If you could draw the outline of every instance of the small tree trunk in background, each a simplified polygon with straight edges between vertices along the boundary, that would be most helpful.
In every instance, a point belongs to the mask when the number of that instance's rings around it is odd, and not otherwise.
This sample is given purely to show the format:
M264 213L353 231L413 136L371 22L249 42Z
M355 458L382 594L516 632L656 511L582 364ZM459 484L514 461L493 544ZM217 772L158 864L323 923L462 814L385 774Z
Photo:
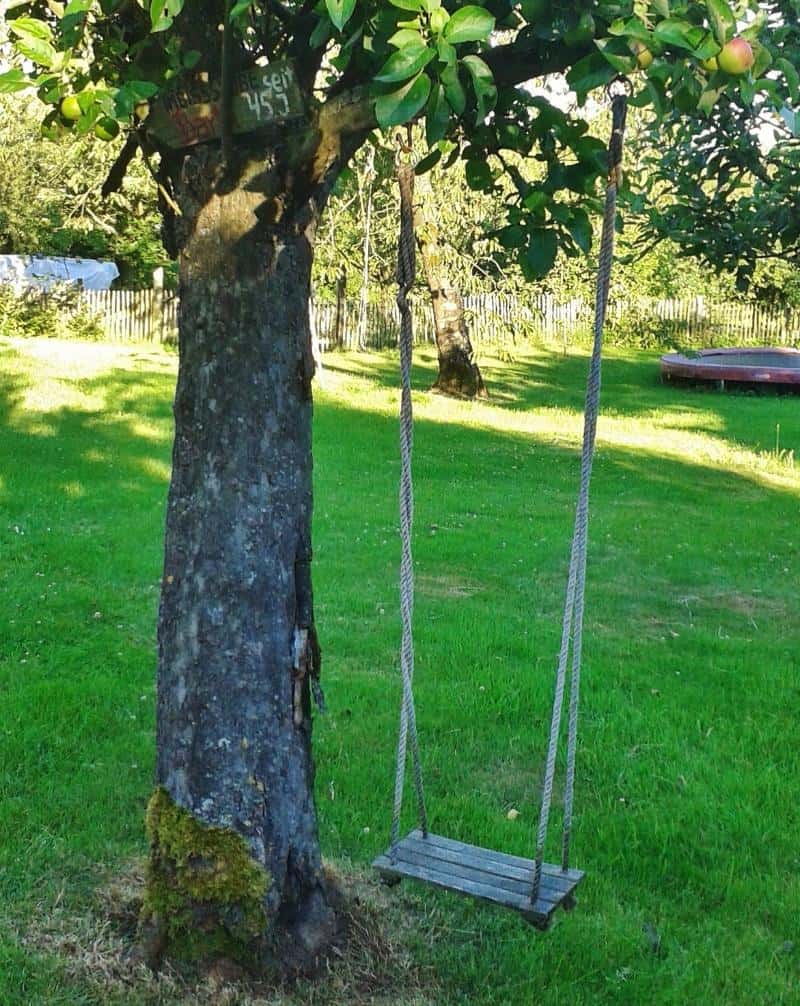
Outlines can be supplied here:
M338 348L344 346L345 339L346 309L346 270L342 267L338 272L336 278L336 306L334 324L334 332L335 344Z
M364 222L364 233L362 249L363 258L362 279L359 300L359 312L357 326L357 344L359 349L364 350L367 344L369 276L371 233L371 224L373 197L375 146L369 145L364 177L365 194L359 184L359 194Z
M311 359L309 301L314 224L281 227L264 222L263 159L223 195L213 190L209 148L187 157L176 193L180 206L180 366L174 407L175 437L166 526L165 561L158 631L157 786L147 814L151 849L141 931L151 956L157 959L166 948L188 957L218 954L258 962L277 951L283 961L305 967L331 935L332 920L321 863L313 789L310 687L320 668L311 589ZM278 189L276 205L291 205L292 193Z
M443 394L468 398L489 398L479 367L474 358L474 351L470 340L460 293L444 276L433 204L433 191L424 174L420 179L421 203L416 207L415 226L425 279L431 295L439 366L439 372L432 389Z

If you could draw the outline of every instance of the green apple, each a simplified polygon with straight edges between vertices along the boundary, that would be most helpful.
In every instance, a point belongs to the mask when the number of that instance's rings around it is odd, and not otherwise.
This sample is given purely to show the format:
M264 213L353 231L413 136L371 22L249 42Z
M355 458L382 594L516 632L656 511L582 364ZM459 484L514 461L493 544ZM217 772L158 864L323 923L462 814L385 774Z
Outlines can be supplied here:
M629 47L636 57L637 63L640 69L647 69L652 63L654 58L653 54L647 46L641 41L635 40L631 42Z
M104 141L111 141L119 134L119 125L117 121L109 117L102 117L96 124L94 128L95 136Z
M68 95L60 102L60 111L62 116L69 121L77 121L83 115L78 99L75 95Z

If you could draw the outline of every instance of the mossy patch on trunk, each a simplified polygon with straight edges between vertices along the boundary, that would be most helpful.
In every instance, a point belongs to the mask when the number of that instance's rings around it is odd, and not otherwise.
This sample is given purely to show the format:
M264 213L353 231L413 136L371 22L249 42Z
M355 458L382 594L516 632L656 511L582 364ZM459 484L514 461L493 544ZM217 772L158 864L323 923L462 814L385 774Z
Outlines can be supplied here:
M206 825L176 803L162 786L153 792L146 814L146 827L150 848L139 931L148 957L155 964L167 953L185 959L194 960L208 957L225 956L246 964L254 963L265 936L267 925L264 900L270 881L269 873L253 859L245 839L232 829Z

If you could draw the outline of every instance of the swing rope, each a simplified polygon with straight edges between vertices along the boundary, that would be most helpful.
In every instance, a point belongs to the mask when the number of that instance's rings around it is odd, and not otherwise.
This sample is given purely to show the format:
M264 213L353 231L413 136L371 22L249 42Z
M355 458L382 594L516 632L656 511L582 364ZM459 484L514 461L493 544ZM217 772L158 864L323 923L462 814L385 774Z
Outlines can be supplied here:
M608 148L608 177L599 256L594 325L594 339L586 392L580 476L550 730L532 875L530 904L536 905L543 876L543 859L551 806L568 664L570 668L570 685L561 869L568 872L573 813L588 530L589 494L600 399L602 339L608 301L613 256L617 193L621 178L622 148L627 111L628 81L623 77L609 86L612 108L612 133ZM400 426L401 474L399 495L401 551L400 590L402 636L400 659L402 693L389 858L394 865L397 861L407 750L410 739L419 824L424 838L429 836L413 692L414 662L413 630L414 582L411 542L413 520L411 362L413 338L413 322L408 296L415 278L415 244L413 219L414 167L400 156L410 152L410 144L401 144L395 167L400 193L400 234L397 265L401 391ZM623 90L614 90L614 84L622 84Z
M414 282L416 265L413 216L414 166L402 160L399 151L396 164L396 172L400 194L400 235L398 251L397 276L398 288L397 301L401 320L399 337L401 382L400 433L401 471L399 500L400 504L401 567L400 584L402 635L400 660L403 692L397 752L391 839L391 849L395 849L399 841L407 745L410 736L418 816L423 835L427 838L428 828L413 692L414 658L413 630L414 578L411 541L413 520L413 491L412 472L413 422L411 392L411 365L413 338L413 320L408 296Z
M627 92L612 95L612 132L608 150L608 176L599 255L595 308L593 347L586 390L579 493L577 501L556 682L536 843L535 864L531 898L535 903L539 892L551 804L568 662L571 654L570 688L561 867L568 870L574 801L574 788L580 682L588 529L589 493L600 399L602 339L608 301L613 257L617 194L620 181L623 141L627 110Z

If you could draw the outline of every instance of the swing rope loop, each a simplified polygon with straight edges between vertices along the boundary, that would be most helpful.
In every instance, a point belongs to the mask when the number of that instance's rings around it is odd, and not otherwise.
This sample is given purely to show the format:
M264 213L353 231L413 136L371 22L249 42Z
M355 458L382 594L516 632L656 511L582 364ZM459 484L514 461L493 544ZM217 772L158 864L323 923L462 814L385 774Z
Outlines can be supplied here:
M413 520L413 491L412 472L413 422L411 392L411 365L413 338L413 320L408 296L415 279L415 242L413 220L414 166L402 158L401 154L410 152L410 139L405 145L398 133L398 154L396 162L396 172L400 194L400 233L397 268L398 295L397 300L401 320L399 337L401 382L400 429L401 471L399 500L401 549L400 594L402 633L400 661L403 690L397 751L393 814L391 830L391 846L393 854L399 841L407 746L410 737L418 817L423 835L427 837L428 827L413 694L414 656L413 632L414 580L411 540Z
M576 509L556 681L537 835L531 900L536 903L541 882L543 859L551 805L566 678L567 665L571 660L566 772L561 867L568 871L574 802L574 789L580 683L588 527L589 493L600 399L602 339L608 301L613 257L617 194L622 176L621 166L629 84L625 78L618 78L608 88L612 106L612 130L608 148L608 176L599 256L592 352L586 391L579 491ZM624 84L621 91L614 85L618 83Z

